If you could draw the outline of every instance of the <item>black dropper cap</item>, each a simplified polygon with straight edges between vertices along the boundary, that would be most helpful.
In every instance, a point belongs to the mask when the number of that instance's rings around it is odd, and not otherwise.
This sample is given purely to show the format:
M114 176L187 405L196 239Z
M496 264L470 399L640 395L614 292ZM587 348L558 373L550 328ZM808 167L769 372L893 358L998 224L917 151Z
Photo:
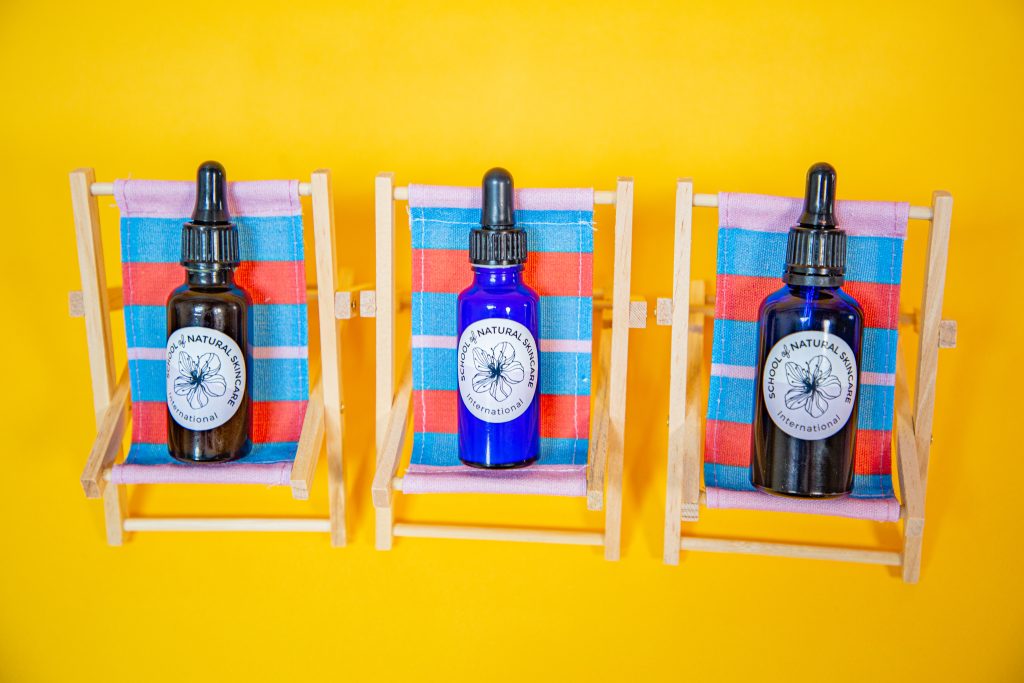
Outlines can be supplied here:
M514 190L512 175L504 168L493 168L484 175L482 184L483 194L481 227L471 230L469 244L469 258L472 265L495 266L508 266L524 264L527 258L527 234L515 225L514 210Z
M226 174L222 165L215 161L206 161L197 170L196 201L191 221L184 224L182 232L182 252L181 263L187 270L206 270L236 267L239 263L238 234L227 207L227 187Z
M799 219L799 224L791 228L788 236L786 266L783 279L786 284L828 287L837 287L843 285L846 262L846 233L837 228L835 219L836 171L829 163L819 162L810 167L808 171L803 211Z

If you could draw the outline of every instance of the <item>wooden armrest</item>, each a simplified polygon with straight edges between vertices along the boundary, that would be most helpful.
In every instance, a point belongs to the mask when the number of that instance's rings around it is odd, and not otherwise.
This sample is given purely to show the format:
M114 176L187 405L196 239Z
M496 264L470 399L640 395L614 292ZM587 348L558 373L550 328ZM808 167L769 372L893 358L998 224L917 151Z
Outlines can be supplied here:
M589 449L590 455L590 465L587 470L587 510L602 510L603 502L608 446L609 412L608 378L610 366L611 328L602 330L599 340L599 363L594 392L594 413L592 419Z
M104 474L114 462L120 449L125 430L129 405L129 376L127 366L122 372L114 393L105 411L94 442L81 476L81 482L87 498L100 498L107 484Z
M902 353L898 353L897 360L895 395L895 404L897 419L897 469L905 514L905 520L908 525L919 527L923 526L924 518L924 491L920 461L918 456L912 406L907 381L907 373Z
M377 456L377 466L372 486L372 499L375 507L389 507L391 503L393 480L397 471L399 458L403 448L411 402L412 382L412 370L411 362L406 364L406 370L397 391L390 411L381 451Z
M296 451L296 455L290 476L293 499L304 500L308 499L320 453L325 436L325 427L322 378L317 378L313 389L310 394Z

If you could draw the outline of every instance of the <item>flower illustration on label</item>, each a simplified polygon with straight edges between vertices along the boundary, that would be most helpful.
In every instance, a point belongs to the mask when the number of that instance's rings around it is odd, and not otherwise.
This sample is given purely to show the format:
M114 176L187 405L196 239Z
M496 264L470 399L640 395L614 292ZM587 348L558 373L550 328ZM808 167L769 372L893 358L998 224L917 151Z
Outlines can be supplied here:
M838 398L841 392L841 384L838 377L832 373L832 365L824 355L817 355L804 365L791 362L786 363L787 380L792 388L785 395L786 407L793 410L803 407L812 418L821 417L828 409L828 400Z
M173 331L169 336L166 349L166 395L169 414L179 425L195 431L204 431L223 425L234 416L242 405L246 390L247 372L245 357L236 341L220 331L199 327L186 327Z
M504 401L512 394L512 385L520 383L525 378L525 372L521 363L515 359L515 353L511 344L507 342L502 342L489 353L478 347L473 349L474 364L478 372L472 379L473 390L479 393L486 391L497 401Z
M766 358L762 376L762 397L767 413L780 429L791 436L807 440L818 440L834 435L846 425L855 409L858 386L858 372L856 356L849 344L838 336L822 331L804 331L787 335L773 346Z
M180 396L186 396L188 404L193 408L197 410L206 406L209 401L209 397L220 397L226 392L226 383L224 377L220 374L221 362L219 358L212 353L204 353L194 360L183 350L178 353L178 364L179 374L174 383L174 393Z
M520 323L505 319L491 318L472 323L463 330L458 343L457 355L458 387L462 404L477 418L494 423L507 422L523 414L532 403L538 387L539 360L536 342L530 330Z

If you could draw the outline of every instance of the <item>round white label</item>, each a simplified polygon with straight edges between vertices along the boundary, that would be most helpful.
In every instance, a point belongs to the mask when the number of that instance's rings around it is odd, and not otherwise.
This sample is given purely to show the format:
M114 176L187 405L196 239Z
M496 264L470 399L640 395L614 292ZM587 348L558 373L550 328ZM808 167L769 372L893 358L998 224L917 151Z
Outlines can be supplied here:
M817 440L832 436L846 425L854 408L857 391L858 372L855 354L849 345L838 336L822 331L803 331L788 335L774 345L766 358L762 381L763 396L767 412L778 427L790 436L806 440Z
M171 333L167 342L166 357L166 393L169 412L176 423L193 431L205 431L223 425L238 411L246 388L246 362L239 345L229 336L219 331L202 327L183 327Z
M519 322L498 318L488 318L469 324L461 334L458 345L458 385L462 402L475 417L491 423L502 423L510 421L522 415L532 403L538 386L538 352L535 340L529 329Z

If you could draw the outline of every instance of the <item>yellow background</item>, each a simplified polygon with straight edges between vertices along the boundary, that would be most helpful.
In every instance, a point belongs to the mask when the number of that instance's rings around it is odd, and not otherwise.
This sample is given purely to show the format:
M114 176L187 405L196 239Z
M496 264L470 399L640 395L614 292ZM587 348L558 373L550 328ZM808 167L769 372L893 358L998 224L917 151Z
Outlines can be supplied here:
M838 680L1019 680L1024 677L1021 492L1021 186L1024 8L1019 2L687 3L504 2L296 2L42 3L6 1L0 8L0 182L3 188L3 490L0 494L0 680L455 680L823 678ZM334 170L340 263L372 279L372 179L377 171L394 170L399 181L474 184L491 164L512 168L519 186L612 186L617 174L637 180L633 291L651 299L669 294L674 179L692 175L698 192L733 190L798 195L807 165L823 158L838 166L840 197L928 202L933 189L948 189L956 198L944 315L960 322L959 349L942 352L921 583L907 586L885 567L687 553L678 568L661 564L669 331L657 327L631 332L623 559L609 564L591 548L399 539L390 554L372 550L372 324L365 320L344 328L350 547L334 550L323 535L137 535L119 549L105 546L100 503L85 499L77 479L94 433L83 321L67 317L67 291L80 288L66 173L77 166L94 166L100 178L190 178L200 160L221 159L234 179L304 177L321 165ZM281 490L171 487L135 491L130 508L138 514L324 514L326 507L322 464L313 501L302 504ZM599 525L579 501L429 497L403 501L398 515L422 520ZM710 511L698 531L898 548L897 529L858 521ZM694 273L712 277L715 215L706 209L698 217ZM116 212L102 200L108 266L116 284ZM915 223L908 246L906 280L921 278L923 232ZM915 305L921 288L908 285L905 304ZM598 230L611 227L608 212L598 214Z

